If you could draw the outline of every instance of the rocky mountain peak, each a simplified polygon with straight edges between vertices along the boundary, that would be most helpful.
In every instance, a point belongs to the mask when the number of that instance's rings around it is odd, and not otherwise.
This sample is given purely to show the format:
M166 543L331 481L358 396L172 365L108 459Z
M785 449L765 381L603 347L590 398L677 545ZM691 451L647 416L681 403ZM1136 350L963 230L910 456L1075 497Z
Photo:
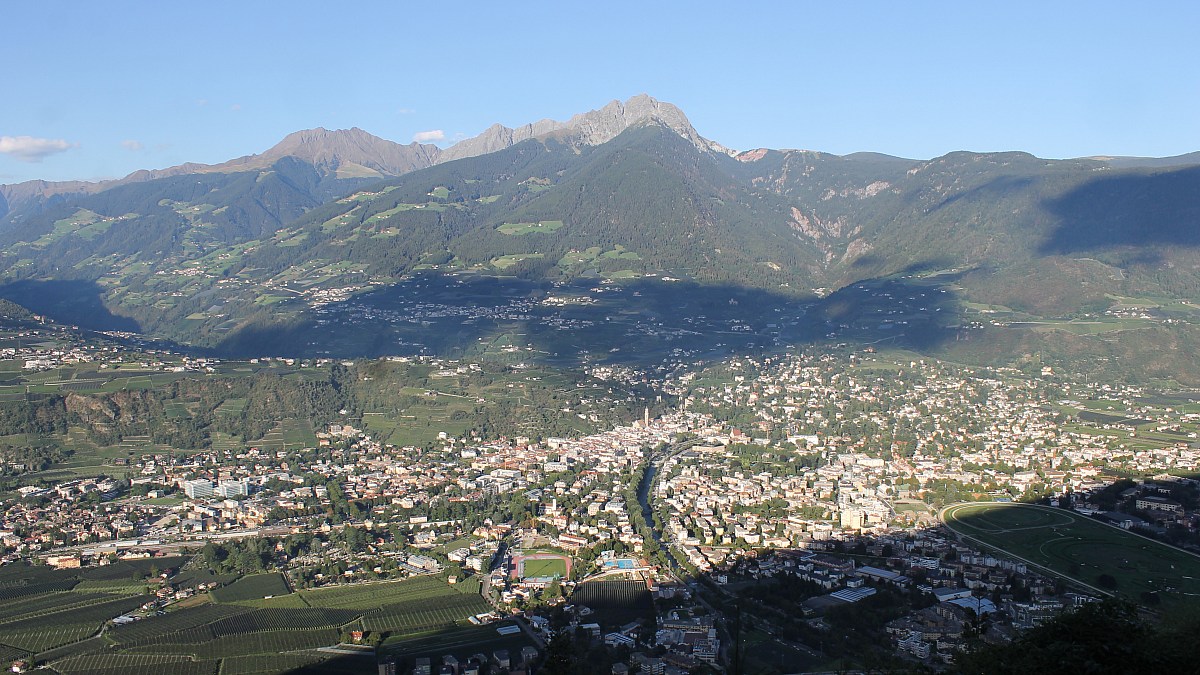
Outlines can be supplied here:
M641 94L624 101L614 100L599 109L575 115L565 122L545 119L513 129L496 124L477 136L463 141L444 151L439 161L447 161L495 152L525 140L566 132L585 145L599 145L611 140L627 129L643 124L660 124L672 130L701 150L732 154L726 148L699 135L681 110L672 104L659 101L646 94Z
M365 170L385 176L399 175L434 164L442 151L435 146L416 143L405 145L382 139L356 127L346 130L309 129L291 133L276 145L260 155L252 155L214 166L212 170L238 170L268 166L284 157L294 157L310 163L320 170L344 172L351 167L360 174Z

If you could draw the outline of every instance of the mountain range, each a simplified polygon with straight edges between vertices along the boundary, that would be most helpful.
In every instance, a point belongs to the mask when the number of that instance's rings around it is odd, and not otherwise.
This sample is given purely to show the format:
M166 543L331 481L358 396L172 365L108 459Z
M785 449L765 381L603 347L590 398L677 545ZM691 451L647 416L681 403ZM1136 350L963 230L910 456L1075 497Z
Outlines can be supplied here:
M622 287L646 309L669 287L713 294L752 290L773 315L744 325L778 344L790 340L882 341L962 360L1029 366L1057 361L1083 368L1111 367L1125 376L1200 383L1200 372L1180 351L1200 342L1200 262L1200 156L1044 160L1025 153L953 153L926 161L868 153L840 156L810 151L759 149L735 152L700 136L677 107L641 95L561 122L545 120L514 129L498 126L448 148L387 142L360 130L295 132L266 152L211 166L189 164L98 184L33 182L0 187L0 295L37 311L90 327L127 329L204 348L261 350L267 345L330 352L317 336L321 316L411 282L415 275L434 276L448 286L483 277L500 286L518 281L536 303L578 288ZM563 302L595 304L600 294L580 291ZM274 327L291 331L292 343L267 339ZM663 304L647 314L680 326Z
M398 176L443 162L495 152L522 141L558 133L573 134L584 144L596 145L609 141L631 126L651 121L666 125L699 147L730 152L719 145L700 137L679 108L640 94L623 103L615 100L600 109L577 115L565 122L546 119L514 129L496 123L479 135L462 141L443 151L438 145L415 143L403 145L374 136L358 128L331 131L321 128L293 132L264 153L244 156L215 165L188 163L163 169L135 171L124 178L97 182L73 181L50 182L38 180L0 186L0 218L14 211L22 215L56 198L75 197L97 193L117 186L197 173L230 173L265 169L284 158L293 158L312 166L320 176L341 179L378 179Z

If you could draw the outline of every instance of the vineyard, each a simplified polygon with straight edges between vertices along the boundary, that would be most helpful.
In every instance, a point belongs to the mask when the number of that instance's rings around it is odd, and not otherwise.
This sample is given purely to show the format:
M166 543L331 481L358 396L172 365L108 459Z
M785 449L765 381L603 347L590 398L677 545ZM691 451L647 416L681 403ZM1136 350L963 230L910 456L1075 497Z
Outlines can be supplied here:
M401 656L407 659L423 656L437 659L446 654L454 654L464 661L475 653L489 654L498 649L507 649L512 654L517 654L523 646L536 646L523 632L507 635L500 635L496 629L501 625L513 626L512 622L483 626L469 626L452 628L409 636L404 636L388 639L380 648L380 653Z
M182 558L137 560L82 570L56 570L19 564L0 567L0 662L27 659L62 674L95 673L245 674L337 668L335 655L315 650L339 644L349 630L363 629L377 636L401 639L444 634L471 634L467 618L491 610L480 594L477 578L453 586L440 577L422 577L396 582L339 586L293 592L280 572L220 578L203 570L187 570L170 580L178 587L218 581L226 584L194 599L202 603L187 603L120 625L109 624L116 616L146 614L139 609L155 597L145 592L155 587L154 573L180 565Z
M270 596L282 596L292 593L284 576L279 573L270 573L245 576L230 585L215 589L211 592L214 600L218 602L229 603L253 600L260 600Z
M84 593L55 592L19 599L5 598L3 606L0 606L0 624L19 621L25 619L95 603L111 600L112 596L102 593Z
M323 655L313 654L259 654L255 655L231 657L222 659L220 675L255 675L261 673L273 673L289 671L319 662L325 658Z
M215 660L197 661L185 657L119 654L91 654L64 659L54 663L53 669L65 675L77 673L92 675L157 675L168 672L174 675L214 675L218 670L220 662Z
M645 584L639 581L590 581L578 585L569 600L574 604L586 606L594 611L597 622L605 626L615 626L624 624L653 614L653 599Z
M312 607L339 609L374 609L385 605L414 600L428 600L441 597L463 594L456 586L450 586L442 579L434 577L418 577L404 581L337 587L300 591L299 595Z
M0 644L22 651L34 653L79 641L97 633L103 624L113 618L138 607L150 597L95 593L80 593L60 591L56 587L54 591L38 595L27 595L5 598L0 606ZM21 587L25 590L59 584L48 582Z
M319 629L297 630L275 630L226 634L217 636L209 635L208 640L190 639L205 637L202 633L178 635L179 639L188 639L184 642L174 642L176 635L168 636L164 642L132 648L131 652L139 654L187 655L217 658L263 654L269 654L331 646L339 643L339 630L329 627Z
M432 602L427 599L418 599L407 602L386 605L363 616L362 622L365 629L372 631L406 633L416 632L438 627L454 625L471 616L488 611L492 608L478 595L444 596Z
M172 584L178 588L193 588L201 584L212 584L223 585L231 583L238 579L239 575L235 573L218 575L207 569L200 568L186 570L171 578Z
M166 635L211 623L218 620L252 611L248 608L213 605L203 605L194 608L152 617L126 625L116 627L108 632L108 637L119 645L133 645L156 641Z

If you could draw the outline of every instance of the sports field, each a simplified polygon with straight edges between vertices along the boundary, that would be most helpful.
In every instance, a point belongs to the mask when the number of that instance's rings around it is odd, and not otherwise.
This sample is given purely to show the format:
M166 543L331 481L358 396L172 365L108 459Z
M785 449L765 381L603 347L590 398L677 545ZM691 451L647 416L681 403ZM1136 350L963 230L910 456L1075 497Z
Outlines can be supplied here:
M1165 609L1198 605L1200 601L1200 558L1178 549L1096 521L1085 516L1057 508L1011 503L968 503L948 506L941 513L943 522L956 533L1045 568L1059 575L1096 589L1114 592L1135 601L1146 603L1145 594L1155 593ZM1105 582L1104 576L1116 579L1116 586Z
M548 559L527 559L523 565L523 577L564 577L566 574L566 565L564 561L560 559L550 558Z
M562 554L540 551L519 551L513 555L513 567L511 571L513 578L524 579L551 577L567 578L570 574L571 564L570 557Z

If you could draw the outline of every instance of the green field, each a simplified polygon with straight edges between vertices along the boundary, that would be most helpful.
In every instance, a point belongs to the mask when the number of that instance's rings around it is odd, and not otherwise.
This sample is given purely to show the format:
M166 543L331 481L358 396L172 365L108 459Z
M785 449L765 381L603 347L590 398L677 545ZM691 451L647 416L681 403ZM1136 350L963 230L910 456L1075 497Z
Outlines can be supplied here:
M309 607L332 611L346 612L358 618L366 630L399 635L464 624L467 619L473 615L489 611L490 607L478 593L478 584L464 583L452 586L440 577L419 577L399 582L364 584L303 590L295 594L263 601L265 607L282 607L287 602L299 599Z
M1041 506L1006 503L969 503L949 506L942 511L942 519L950 529L967 538L1033 563L1061 576L1099 591L1111 591L1138 602L1146 602L1146 595L1155 594L1166 610L1194 606L1200 596L1200 558L1170 546L1101 523L1073 512ZM1101 576L1109 576L1116 580L1116 587L1105 589Z
M215 589L211 593L214 600L218 602L229 603L244 601L261 600L268 597L283 596L292 593L282 573L269 573L247 576L243 577L231 585Z
M496 268L502 270L507 269L525 260L538 259L544 258L544 254L540 253L527 253L525 254L512 254L502 256L492 259L491 264Z
M527 578L550 577L557 577L562 578L566 576L567 572L566 563L562 559L554 558L545 558L541 559L527 559L522 563L523 569L523 576Z
M496 228L503 234L516 236L537 233L547 233L556 231L564 226L563 220L553 220L549 221L512 223L505 223Z

